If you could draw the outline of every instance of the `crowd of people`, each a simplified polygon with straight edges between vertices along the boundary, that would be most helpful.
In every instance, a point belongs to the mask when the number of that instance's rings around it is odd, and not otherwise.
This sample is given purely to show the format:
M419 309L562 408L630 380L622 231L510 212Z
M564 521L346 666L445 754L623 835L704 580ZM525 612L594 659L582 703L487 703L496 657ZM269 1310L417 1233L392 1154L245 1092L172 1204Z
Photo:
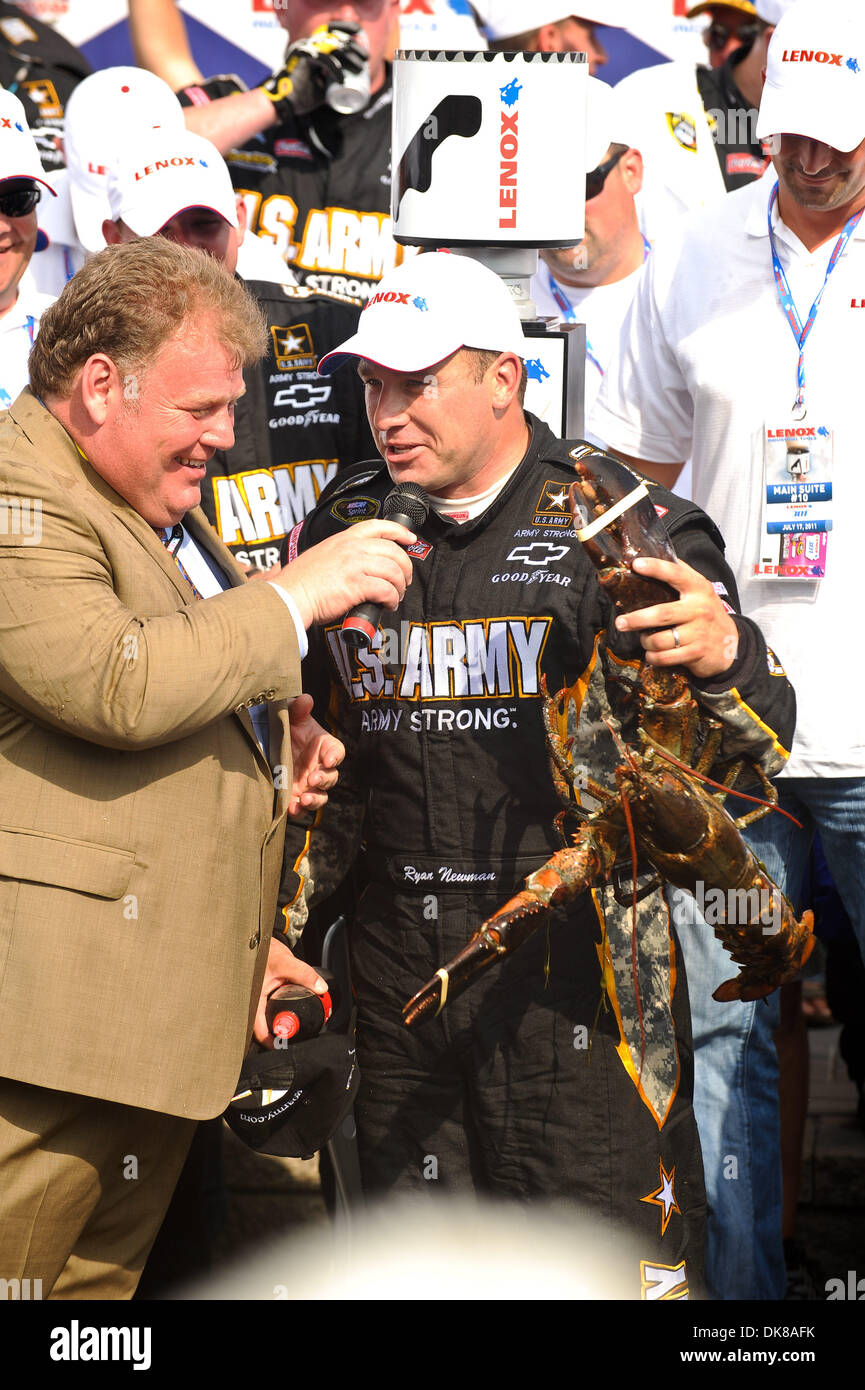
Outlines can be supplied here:
M595 0L573 15L551 0L405 6L403 44L468 47L588 55L587 140L572 162L586 182L585 231L577 246L541 249L530 296L550 327L585 326L586 445L560 438L524 407L527 353L520 314L503 280L473 257L397 245L390 221L391 62L401 23L399 0L275 5L287 46L259 86L200 71L175 0L129 0L136 65L95 71L49 28L3 4L0 87L0 869L0 1277L37 1279L55 1299L132 1297L190 1151L228 1106L250 1044L273 1047L265 1003L283 983L324 994L318 928L346 905L357 1028L357 1149L364 1196L490 1194L509 1200L568 1198L635 1241L632 1297L781 1300L803 1272L794 1221L805 1091L798 986L723 1003L712 997L735 970L706 913L632 858L631 829L612 812L592 840L625 741L636 744L638 670L684 669L721 763L744 757L790 815L751 820L746 843L799 912L813 834L865 956L865 766L855 680L826 680L841 658L856 499L854 383L865 200L865 21L841 0L762 0L693 4L706 54L654 63L609 86L604 32L656 33L623 3ZM634 565L653 595L634 613L617 612L590 561L569 493L576 458L593 446L619 460L626 498L675 549ZM586 778L570 794L570 829L595 857L552 887L543 866L563 848L543 713L543 691L565 691L559 732ZM469 989L449 988L448 963L524 883L516 929L530 939ZM365 647L344 637L342 618L359 603L376 604L382 624ZM402 1008L427 979L435 982L437 1017L408 1030ZM423 516L409 526L389 494L404 482L424 490ZM549 177L568 178L567 131L551 145ZM863 1090L862 1037L849 1033L848 1066ZM45 1047L44 1012L64 1020L62 1045ZM658 56L672 47L659 15Z

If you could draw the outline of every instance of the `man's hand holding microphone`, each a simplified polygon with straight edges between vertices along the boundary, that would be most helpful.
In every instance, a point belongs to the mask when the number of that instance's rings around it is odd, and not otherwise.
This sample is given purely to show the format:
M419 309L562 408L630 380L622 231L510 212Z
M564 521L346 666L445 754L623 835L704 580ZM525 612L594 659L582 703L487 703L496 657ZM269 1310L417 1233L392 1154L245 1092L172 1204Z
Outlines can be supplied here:
M305 628L347 616L345 632L359 625L349 621L357 608L363 610L362 630L367 641L374 635L380 609L396 610L412 580L412 561L404 548L414 544L419 537L411 527L420 527L426 519L428 504L422 489L411 483L393 489L384 500L383 517L357 523L311 547L281 569L268 572L268 580L283 587L292 598Z

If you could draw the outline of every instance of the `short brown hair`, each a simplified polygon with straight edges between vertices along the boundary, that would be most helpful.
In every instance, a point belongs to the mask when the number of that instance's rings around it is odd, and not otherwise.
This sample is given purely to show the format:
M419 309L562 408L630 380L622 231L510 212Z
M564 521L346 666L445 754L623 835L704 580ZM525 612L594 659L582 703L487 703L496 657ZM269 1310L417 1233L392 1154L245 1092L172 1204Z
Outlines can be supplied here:
M489 369L501 354L496 351L471 348L462 349L470 359L473 367L475 383L480 383ZM528 377L525 362L522 360L520 379L517 392L517 399L520 406L524 405Z
M42 398L69 399L78 373L92 355L104 352L115 364L121 376L145 372L160 350L186 322L203 315L212 314L216 339L232 353L236 366L249 366L267 351L267 326L259 306L240 281L229 275L220 263L202 251L154 237L108 247L87 261L67 284L57 301L42 316L39 332L28 359L32 390Z

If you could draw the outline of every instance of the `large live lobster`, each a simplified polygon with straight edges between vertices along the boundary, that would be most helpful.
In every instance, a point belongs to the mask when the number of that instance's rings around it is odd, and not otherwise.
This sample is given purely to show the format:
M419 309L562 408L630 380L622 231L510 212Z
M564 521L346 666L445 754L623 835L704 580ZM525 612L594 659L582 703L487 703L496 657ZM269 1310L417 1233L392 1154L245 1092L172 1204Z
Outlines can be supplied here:
M549 910L606 881L626 849L632 861L634 923L636 918L638 856L649 861L660 881L722 900L714 932L743 970L714 991L716 1000L757 999L795 977L813 948L811 912L798 922L791 906L743 840L738 830L771 809L778 797L759 766L740 758L722 765L715 782L707 774L714 769L722 735L722 724L702 714L683 669L623 662L609 679L630 687L625 699L638 706L637 744L625 745L614 728L611 733L617 766L607 768L617 784L615 793L595 777L575 773L570 754L586 694L580 683L545 699L544 714L554 780L562 799L583 822L571 842L525 880L525 884L403 1008L403 1020L409 1028L434 1015L469 986L478 974L521 946L545 921ZM572 451L578 480L571 488L572 513L587 518L579 535L604 587L622 613L679 598L667 585L635 573L630 566L638 555L675 560L675 553L644 486L623 464L586 446ZM766 801L734 821L721 804L746 771L762 785ZM590 813L582 803L586 795L598 805Z

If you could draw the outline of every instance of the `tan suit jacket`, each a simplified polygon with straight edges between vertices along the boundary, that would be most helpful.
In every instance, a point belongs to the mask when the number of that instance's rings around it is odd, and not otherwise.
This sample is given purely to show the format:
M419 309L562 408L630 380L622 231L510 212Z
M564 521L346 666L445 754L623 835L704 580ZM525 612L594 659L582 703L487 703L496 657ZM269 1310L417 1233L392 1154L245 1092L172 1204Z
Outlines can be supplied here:
M263 697L271 702L271 763L291 767L285 699L300 692L299 652L292 617L272 585L248 584L197 508L184 522L231 577L232 589L199 602L151 527L87 465L63 427L25 390L0 426L0 1076L198 1119L218 1114L231 1096L250 1032L273 923L282 859L287 790L275 790L272 772L256 741L246 706Z

